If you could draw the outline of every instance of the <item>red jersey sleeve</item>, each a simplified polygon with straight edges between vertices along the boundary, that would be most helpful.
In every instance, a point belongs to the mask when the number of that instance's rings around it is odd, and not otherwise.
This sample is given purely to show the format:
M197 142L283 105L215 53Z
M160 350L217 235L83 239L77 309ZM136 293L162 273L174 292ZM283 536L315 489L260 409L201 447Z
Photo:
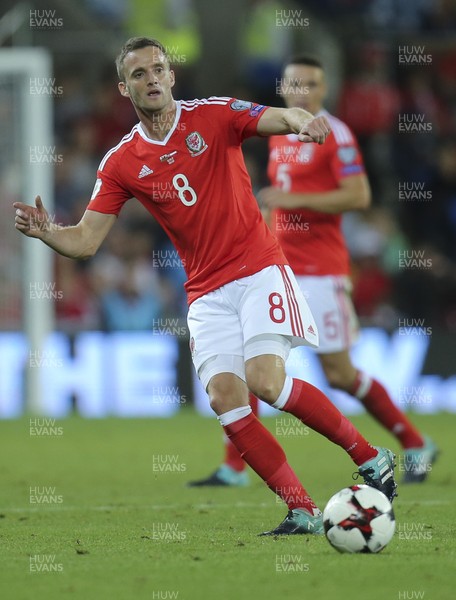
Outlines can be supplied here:
M124 203L132 197L130 193L121 185L117 176L119 172L118 156L111 156L109 151L100 164L97 174L97 179L87 209L107 214L113 214L118 215Z
M248 101L240 100L235 98L231 98L228 103L224 106L222 112L224 121L230 128L237 143L241 143L245 139L257 135L257 129L258 119L267 106L258 104Z
M338 121L332 125L334 137L334 147L331 162L331 169L337 181L339 181L345 177L355 175L361 174L365 172L362 156L355 138L350 130L344 123Z

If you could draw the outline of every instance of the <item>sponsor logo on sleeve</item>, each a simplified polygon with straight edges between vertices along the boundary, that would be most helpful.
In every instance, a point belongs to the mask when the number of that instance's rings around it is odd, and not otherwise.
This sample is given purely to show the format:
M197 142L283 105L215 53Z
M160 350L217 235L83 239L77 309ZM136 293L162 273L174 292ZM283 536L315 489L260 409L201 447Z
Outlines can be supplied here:
M356 158L357 154L357 149L353 146L347 146L343 147L340 147L337 152L338 157L342 163L346 164L350 164L354 162Z
M249 115L253 117L257 117L262 111L262 110L266 108L265 105L261 105L257 104L255 105L253 105L249 112Z
M346 166L341 168L341 175L345 176L359 174L359 173L363 173L364 171L363 167L360 165L352 165L350 166Z
M230 105L230 109L237 111L247 110L252 108L252 102L245 101L235 99L237 100L232 101Z

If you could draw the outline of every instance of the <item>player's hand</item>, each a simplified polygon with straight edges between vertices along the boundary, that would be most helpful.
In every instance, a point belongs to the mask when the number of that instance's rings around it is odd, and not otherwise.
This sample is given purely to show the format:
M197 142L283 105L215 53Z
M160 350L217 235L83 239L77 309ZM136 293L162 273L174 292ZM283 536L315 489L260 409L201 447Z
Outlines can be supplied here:
M325 116L321 116L315 118L306 125L302 127L298 135L298 140L302 142L314 142L322 145L332 130L328 121Z
M36 238L43 238L49 230L51 226L49 216L42 203L40 196L35 197L35 207L20 202L16 202L12 205L16 208L15 226L20 232L29 237Z
M260 203L270 209L277 208L287 208L287 199L289 195L278 188L274 187L266 187L261 189L258 193L258 199Z

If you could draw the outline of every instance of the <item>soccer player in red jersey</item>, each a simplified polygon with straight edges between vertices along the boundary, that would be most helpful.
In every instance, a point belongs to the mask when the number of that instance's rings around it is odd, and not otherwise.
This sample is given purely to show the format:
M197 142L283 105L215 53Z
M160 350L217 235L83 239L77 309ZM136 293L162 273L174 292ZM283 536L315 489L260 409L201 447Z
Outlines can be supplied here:
M185 285L189 304L188 323L194 365L227 436L245 460L290 509L282 524L266 534L323 533L321 513L291 468L280 445L254 415L249 404L249 390L264 401L301 419L304 423L343 448L353 460L366 483L383 491L391 500L395 496L394 455L389 449L372 447L319 390L306 382L285 375L285 361L291 347L300 344L318 345L318 331L313 318L278 243L261 216L243 160L241 142L252 135L266 136L295 133L300 141L323 143L331 130L325 117L315 117L300 108L272 108L227 97L177 102L171 94L175 79L163 46L150 38L133 38L124 45L117 60L120 94L131 99L140 121L101 161L91 201L78 225L63 228L52 224L38 196L34 206L16 202L16 228L27 236L38 238L62 255L73 258L87 258L93 255L109 232L125 202L136 197L165 229L180 255L189 278Z
M313 57L303 56L290 59L285 66L282 81L282 94L287 108L303 108L316 116L324 116L329 121L332 131L323 145L300 143L295 134L270 137L268 173L272 186L260 191L260 199L271 211L271 228L279 241L314 316L320 336L320 344L316 351L329 384L356 397L373 417L397 438L404 449L404 483L421 482L425 480L430 466L435 459L437 450L432 440L417 431L406 416L396 407L382 384L354 366L350 360L349 349L358 332L357 318L350 298L349 255L341 229L342 212L367 208L370 203L370 189L357 142L348 126L322 108L327 89L322 64ZM226 440L224 462L209 478L189 483L191 485L246 485L248 481L244 462L234 446ZM256 415L257 402L252 397L251 405Z

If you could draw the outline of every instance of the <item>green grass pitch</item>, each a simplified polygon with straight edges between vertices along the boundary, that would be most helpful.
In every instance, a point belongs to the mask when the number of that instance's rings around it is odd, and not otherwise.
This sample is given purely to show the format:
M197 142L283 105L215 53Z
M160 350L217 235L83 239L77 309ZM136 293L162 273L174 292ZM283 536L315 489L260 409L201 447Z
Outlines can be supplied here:
M396 535L386 549L378 555L341 555L331 548L324 537L299 536L282 539L256 537L259 532L279 524L287 510L252 472L250 486L242 489L187 489L186 481L206 475L219 463L222 454L220 425L214 420L201 418L188 408L171 420L85 420L76 417L57 422L31 436L29 418L0 423L1 454L0 467L0 596L3 600L104 599L210 600L241 599L396 600L418 598L439 600L456 597L456 471L456 415L412 416L415 423L437 440L442 452L425 485L399 487L399 495L394 504L397 522ZM353 465L344 452L317 434L297 428L278 438L308 491L322 508L333 493L352 483ZM399 450L395 441L369 418L362 416L352 419L370 441ZM264 421L274 434L278 425L275 417Z

